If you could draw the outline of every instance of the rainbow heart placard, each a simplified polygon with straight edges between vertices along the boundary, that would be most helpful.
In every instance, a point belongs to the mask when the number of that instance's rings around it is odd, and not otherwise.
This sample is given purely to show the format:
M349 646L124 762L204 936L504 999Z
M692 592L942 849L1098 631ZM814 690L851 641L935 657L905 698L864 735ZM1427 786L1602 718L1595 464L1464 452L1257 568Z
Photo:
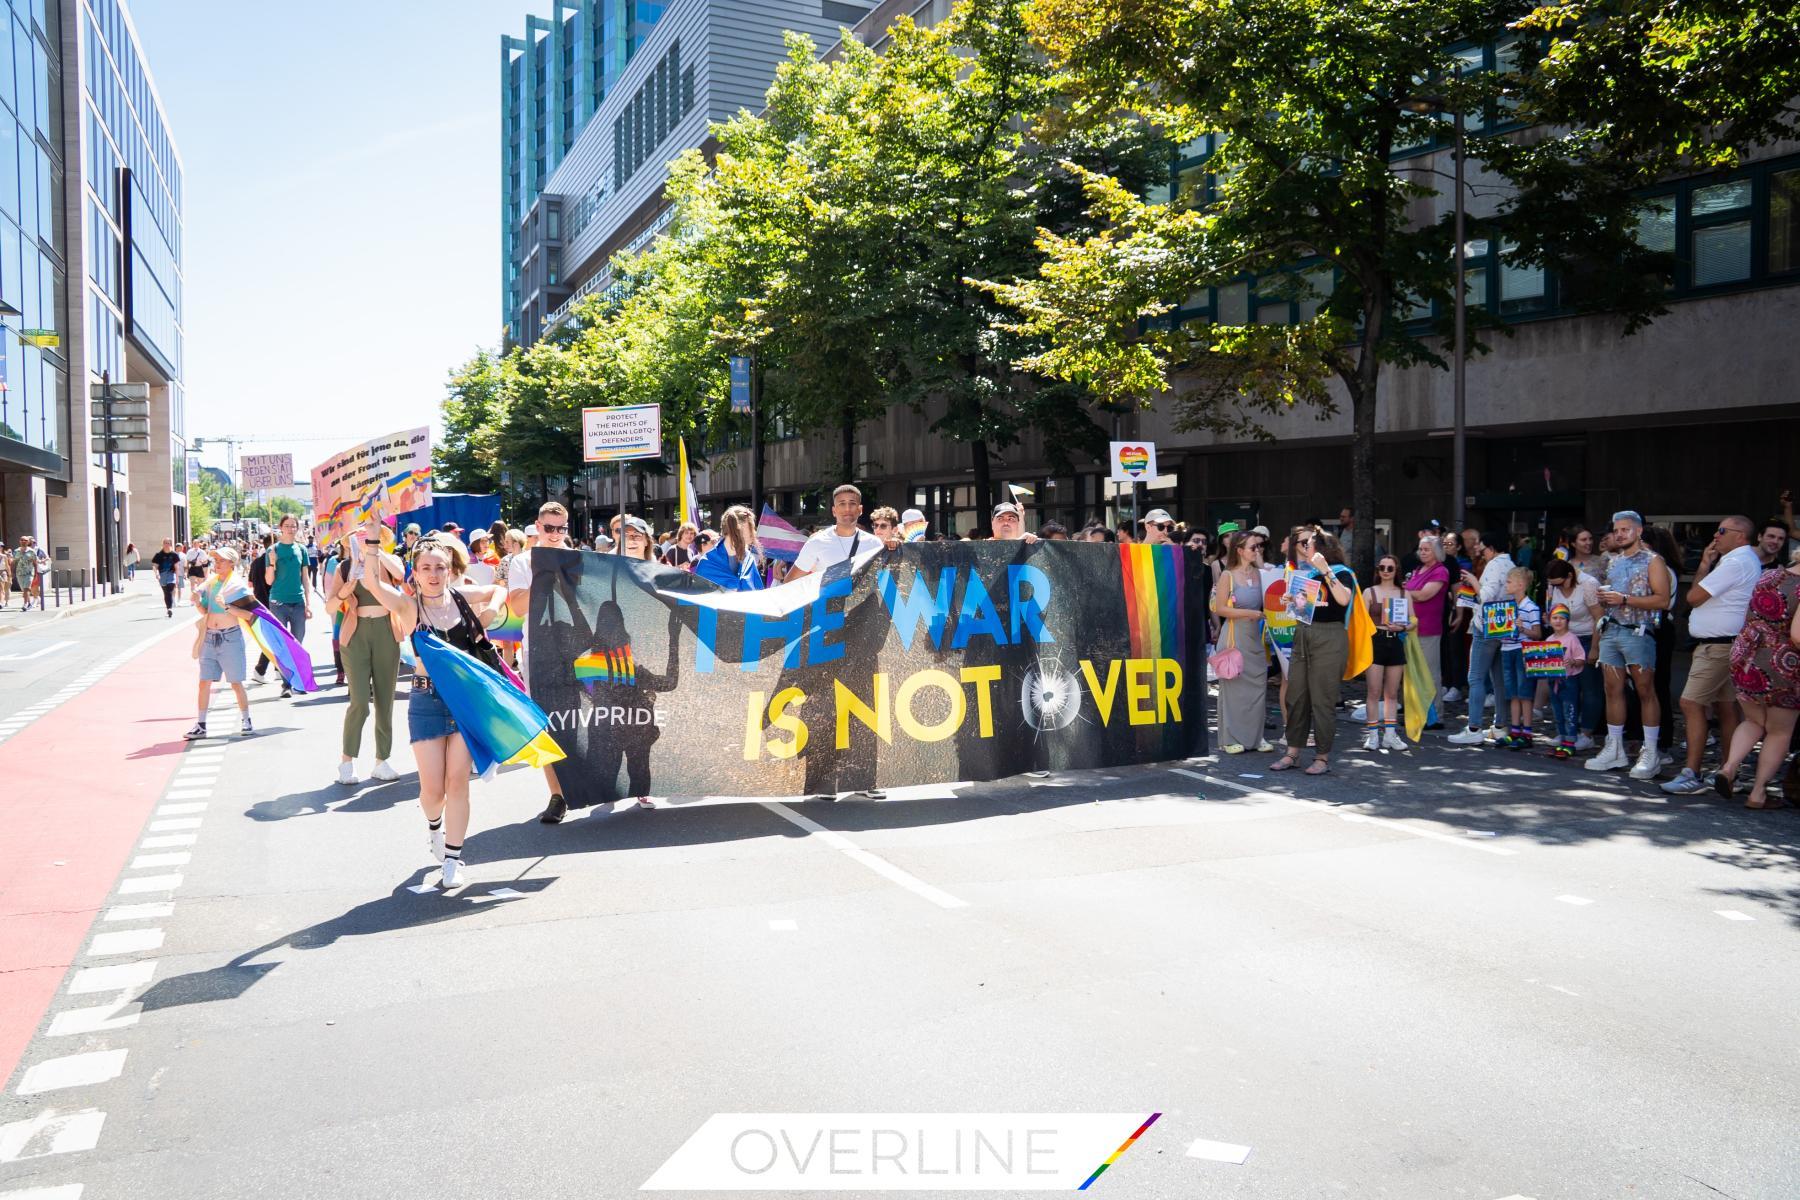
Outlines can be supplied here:
M1145 481L1157 475L1155 446L1153 442L1127 441L1110 442L1112 467L1110 477L1111 481L1132 483Z

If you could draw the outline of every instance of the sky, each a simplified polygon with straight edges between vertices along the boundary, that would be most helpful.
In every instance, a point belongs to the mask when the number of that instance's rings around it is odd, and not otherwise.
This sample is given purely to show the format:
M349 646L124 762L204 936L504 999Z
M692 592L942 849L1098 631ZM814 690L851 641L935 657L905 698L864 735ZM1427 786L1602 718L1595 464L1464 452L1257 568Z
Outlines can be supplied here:
M245 437L238 454L292 452L299 480L334 451L389 432L434 423L448 371L500 337L499 37L522 32L526 12L550 13L551 0L402 0L398 3L245 4L238 0L126 0L183 164L185 382L189 438ZM207 466L226 466L226 449L209 445L199 450Z

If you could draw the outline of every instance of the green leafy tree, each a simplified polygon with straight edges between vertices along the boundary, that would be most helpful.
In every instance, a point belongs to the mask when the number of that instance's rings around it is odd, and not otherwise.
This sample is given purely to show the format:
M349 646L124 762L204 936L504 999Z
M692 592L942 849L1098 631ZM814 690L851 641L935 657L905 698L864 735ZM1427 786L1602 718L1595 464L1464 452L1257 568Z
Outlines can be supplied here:
M447 386L448 394L440 406L446 434L433 448L433 484L446 492L490 493L499 490L502 426L508 403L508 376L515 368L504 358L483 350L451 374Z
M1034 0L1026 17L1069 102L1056 119L1082 128L1134 117L1178 143L1213 136L1209 186L1150 204L1127 182L1093 171L1084 177L1098 232L1040 232L1043 269L991 288L1018 315L1013 328L1049 344L1026 364L1118 401L1146 405L1171 393L1177 427L1259 433L1268 414L1303 405L1332 412L1341 394L1352 411L1352 501L1359 512L1375 511L1374 446L1381 376L1387 367L1447 366L1440 346L1407 320L1426 303L1448 309L1454 279L1449 217L1421 226L1412 210L1448 187L1442 176L1392 163L1394 150L1429 139L1451 112L1478 118L1504 99L1527 121L1564 119L1576 126L1539 153L1525 150L1531 137L1473 134L1468 153L1513 186L1503 210L1515 264L1581 263L1586 304L1622 309L1633 327L1656 312L1668 266L1631 241L1629 188L1677 161L1660 147L1734 138L1708 122L1734 115L1727 85L1674 90L1692 103L1657 103L1614 93L1616 70L1648 91L1707 73L1703 44L1743 33L1758 17L1745 5L1679 54L1657 59L1662 77L1610 27L1615 5L1540 10L1530 18L1553 35L1544 68L1525 52L1512 72L1459 76L1448 47L1500 37L1527 9L1468 0L1422 5L1306 0ZM1319 300L1318 315L1300 325L1171 324L1162 318L1183 296L1257 277L1258 291ZM1373 541L1362 539L1357 568L1368 572ZM1766 61L1767 47L1754 38L1745 60ZM1767 123L1750 123L1746 136L1767 136ZM1776 90L1782 103L1795 92L1790 80Z

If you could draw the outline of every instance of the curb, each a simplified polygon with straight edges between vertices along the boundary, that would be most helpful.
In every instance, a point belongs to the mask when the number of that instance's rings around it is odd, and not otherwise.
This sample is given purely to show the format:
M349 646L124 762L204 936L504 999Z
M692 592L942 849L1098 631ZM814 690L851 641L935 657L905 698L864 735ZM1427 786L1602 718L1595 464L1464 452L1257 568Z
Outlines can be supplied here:
M75 615L114 606L132 600L138 593L128 591L115 595L108 596L58 608L54 608L39 619L31 620L29 624L23 622L0 625L0 637L23 631L27 631Z

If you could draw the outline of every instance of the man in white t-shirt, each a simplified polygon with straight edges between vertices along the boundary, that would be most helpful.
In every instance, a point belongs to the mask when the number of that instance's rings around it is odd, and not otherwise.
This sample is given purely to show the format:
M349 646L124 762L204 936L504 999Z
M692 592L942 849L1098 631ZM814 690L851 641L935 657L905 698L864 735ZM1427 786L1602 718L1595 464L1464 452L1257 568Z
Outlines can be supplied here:
M1669 794L1698 794L1710 786L1698 775L1707 735L1707 708L1714 705L1718 716L1720 747L1728 747L1739 720L1730 662L1731 645L1744 625L1751 593L1763 569L1753 541L1757 530L1748 518L1740 515L1723 518L1701 559L1687 597L1692 607L1687 628L1695 644L1680 703L1686 730L1686 764L1674 779L1661 786Z
M847 482L834 489L831 503L834 526L815 533L806 541L784 579L784 583L821 571L840 562L852 563L873 554L883 546L882 540L862 529L858 523L863 507L860 489Z
M991 532L993 540L1021 540L1027 542L1035 542L1039 539L1036 534L1025 531L1023 525L1023 509L1015 502L1006 501L995 505L991 515Z
M519 660L528 677L529 663L528 645L530 636L529 599L532 580L531 549L513 558L507 569L508 608L526 619L521 635ZM558 502L550 501L541 506L537 523L532 527L536 532L535 545L553 549L565 548L569 525L569 519L566 508ZM546 824L560 823L567 814L567 804L561 793L554 766L545 766L543 770L550 793L548 804L539 819Z

